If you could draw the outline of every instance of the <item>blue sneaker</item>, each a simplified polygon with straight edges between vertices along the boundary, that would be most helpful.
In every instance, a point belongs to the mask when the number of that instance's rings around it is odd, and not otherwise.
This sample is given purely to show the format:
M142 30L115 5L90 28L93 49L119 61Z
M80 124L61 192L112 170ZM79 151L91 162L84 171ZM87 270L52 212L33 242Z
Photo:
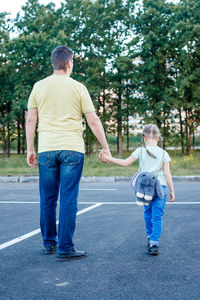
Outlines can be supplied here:
M154 245L153 245L149 247L149 253L152 255L158 255L159 254L158 250L158 246Z

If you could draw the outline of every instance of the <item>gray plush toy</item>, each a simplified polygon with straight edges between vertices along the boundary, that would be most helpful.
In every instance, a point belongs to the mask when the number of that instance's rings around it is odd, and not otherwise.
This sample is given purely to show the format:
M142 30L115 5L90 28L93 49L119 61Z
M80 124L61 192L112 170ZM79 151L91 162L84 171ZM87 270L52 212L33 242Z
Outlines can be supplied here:
M148 205L149 205L151 200L155 198L157 196L162 199L164 196L163 190L160 183L158 179L153 173L149 172L137 172L132 179L131 184L131 185L135 192L136 198L136 202L139 206Z

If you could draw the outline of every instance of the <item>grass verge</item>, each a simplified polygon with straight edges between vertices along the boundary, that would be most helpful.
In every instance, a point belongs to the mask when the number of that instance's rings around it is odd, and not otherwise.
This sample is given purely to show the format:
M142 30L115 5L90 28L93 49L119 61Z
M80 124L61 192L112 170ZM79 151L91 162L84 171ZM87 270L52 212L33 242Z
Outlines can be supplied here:
M104 164L99 160L98 155L94 154L85 158L85 161L83 173L83 176L132 176L138 169L138 164L137 162L126 168L122 167L112 164ZM181 151L168 151L170 156L172 160L170 164L172 175L200 175L200 151L194 151L191 155L187 156L182 156ZM0 156L0 176L38 175L38 167L34 169L29 168L26 162L26 156L22 155L17 155L13 154L8 158L3 158L3 156ZM124 152L123 158L128 157L132 152ZM113 156L118 157L114 153Z

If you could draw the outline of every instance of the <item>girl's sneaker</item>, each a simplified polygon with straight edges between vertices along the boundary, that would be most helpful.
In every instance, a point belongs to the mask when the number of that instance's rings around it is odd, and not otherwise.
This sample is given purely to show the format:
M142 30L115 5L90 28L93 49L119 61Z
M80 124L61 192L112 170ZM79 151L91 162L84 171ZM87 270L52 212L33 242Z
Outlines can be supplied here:
M158 246L154 245L152 246L150 246L149 249L149 253L152 255L158 255L159 254L158 250Z

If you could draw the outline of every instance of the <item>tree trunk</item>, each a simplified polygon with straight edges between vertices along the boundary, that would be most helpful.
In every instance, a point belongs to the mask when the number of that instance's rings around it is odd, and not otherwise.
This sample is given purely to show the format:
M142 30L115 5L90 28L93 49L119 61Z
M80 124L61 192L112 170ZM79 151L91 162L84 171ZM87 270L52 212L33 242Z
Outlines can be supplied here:
M93 143L90 143L89 146L89 154L92 154L93 152Z
M121 119L118 119L118 128L117 133L118 131L117 142L117 149L119 154L122 155L123 151L122 135L122 128Z
M8 121L7 127L7 131L8 133L7 138L7 155L9 158L10 154L10 123Z
M165 149L166 145L166 141L165 143L166 137L166 119L164 119L164 123L163 134L163 149Z
M100 152L99 151L99 142L96 138L96 153Z
M180 129L181 143L182 155L184 155L184 134L183 125L182 114L182 110L180 107L179 111L179 115L180 125Z
M127 122L127 131L126 135L127 139L127 151L129 151L129 127Z
M193 132L193 136L192 140L193 150L195 150L195 132Z
M193 125L189 126L189 153L191 153L192 148L193 134L193 128L192 130L193 126L191 126Z
M118 153L122 156L123 149L122 138L122 84L121 79L119 76L118 82L119 86L117 102L117 135L118 133L117 142ZM120 73L120 69L118 69L118 73Z
M17 123L17 153L20 154L21 150L21 135L20 122L20 118L19 116Z
M185 129L186 143L186 154L189 155L190 153L189 137L189 133L188 118L188 112L186 109L185 114L186 112L185 125Z
M25 154L26 146L26 139L25 124L25 113L23 110L22 115L22 153Z
M7 153L6 140L5 132L5 128L3 125L2 130L2 136L3 150L3 155L5 158Z
M120 132L122 131L118 132L118 150L119 148L118 152L121 157L123 153L123 149L122 136L122 132Z
M127 96L127 110L126 114L127 112L126 119L127 127L126 128L126 132L127 146L127 151L129 151L129 99Z

